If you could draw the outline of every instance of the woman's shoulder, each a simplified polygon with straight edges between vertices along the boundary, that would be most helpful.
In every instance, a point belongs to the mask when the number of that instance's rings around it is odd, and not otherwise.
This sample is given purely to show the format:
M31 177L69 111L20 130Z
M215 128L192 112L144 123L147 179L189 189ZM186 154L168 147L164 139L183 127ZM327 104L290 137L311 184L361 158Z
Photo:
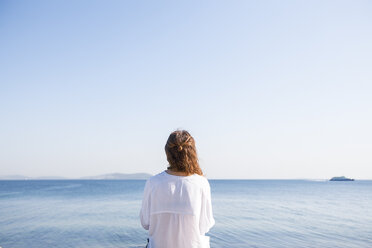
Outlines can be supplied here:
M193 174L194 178L195 178L203 183L205 183L209 184L208 181L208 179L203 175Z
M170 180L170 181L179 180L193 181L203 185L209 185L208 179L205 176L196 174L191 175L187 176L182 176L172 175L166 172L167 171L163 171L149 178L148 181L153 184L154 183L158 182L162 182Z
M157 183L155 182L160 181L164 180L164 178L165 174L164 176L165 171L163 171L155 175L150 177L147 181L150 183Z
M205 176L196 174L194 174L187 179L188 180L199 187L200 188L204 190L206 190L210 189L210 185L208 180Z

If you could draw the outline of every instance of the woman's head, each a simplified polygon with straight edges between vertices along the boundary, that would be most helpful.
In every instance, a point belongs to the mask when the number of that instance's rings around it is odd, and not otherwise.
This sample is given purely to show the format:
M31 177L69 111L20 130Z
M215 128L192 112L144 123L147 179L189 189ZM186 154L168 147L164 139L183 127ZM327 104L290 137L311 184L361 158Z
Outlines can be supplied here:
M186 172L188 174L196 174L203 175L201 168L199 166L195 144L194 138L185 130L178 130L171 133L169 137L165 146L165 150L167 158L169 165L168 169L176 171Z

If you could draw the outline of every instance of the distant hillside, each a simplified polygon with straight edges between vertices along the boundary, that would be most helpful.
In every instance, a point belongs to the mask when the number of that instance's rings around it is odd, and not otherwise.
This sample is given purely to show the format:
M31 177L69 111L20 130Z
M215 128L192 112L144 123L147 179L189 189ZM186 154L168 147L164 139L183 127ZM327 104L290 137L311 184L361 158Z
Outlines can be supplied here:
M0 180L64 180L81 179L90 180L88 179L95 180L128 180L143 179L147 179L153 175L146 173L122 174L124 173L112 173L110 174L106 174L94 176L85 177L77 178L69 178L53 176L33 177L24 176L22 175L12 175L0 176Z
M94 176L86 177L82 177L79 179L87 179L106 180L121 180L126 179L124 180L137 179L147 179L153 175L146 173L122 174L124 173L112 173L110 174L106 174Z
M27 180L31 178L29 177L28 177L21 175L8 175L4 176L0 176L0 180Z
M60 180L69 179L67 178L55 176L51 176L35 177L31 177L20 175L8 175L4 176L0 176L0 180Z

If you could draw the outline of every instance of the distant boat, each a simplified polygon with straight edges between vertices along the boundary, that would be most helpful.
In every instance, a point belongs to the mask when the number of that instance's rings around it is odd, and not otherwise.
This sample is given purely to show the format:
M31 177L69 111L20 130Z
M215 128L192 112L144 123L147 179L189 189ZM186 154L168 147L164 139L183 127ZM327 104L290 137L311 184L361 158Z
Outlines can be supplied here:
M354 181L354 179L343 177L345 176L340 176L342 177L334 177L329 180L331 181Z

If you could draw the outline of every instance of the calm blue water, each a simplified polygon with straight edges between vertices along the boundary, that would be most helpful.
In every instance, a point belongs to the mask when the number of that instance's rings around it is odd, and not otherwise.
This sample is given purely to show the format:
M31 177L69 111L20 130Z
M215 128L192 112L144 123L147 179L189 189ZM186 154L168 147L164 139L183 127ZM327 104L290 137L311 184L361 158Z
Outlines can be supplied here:
M302 247L327 248L372 248L372 181L339 182L288 180L211 180L211 184L214 212L216 224L209 234L211 238L211 248L238 248L253 247L262 248L298 248ZM144 247L146 238L146 231L141 228L138 216L145 181L137 180L120 181L82 180L52 180L50 181L0 181L0 247L5 248L60 248L131 247Z

